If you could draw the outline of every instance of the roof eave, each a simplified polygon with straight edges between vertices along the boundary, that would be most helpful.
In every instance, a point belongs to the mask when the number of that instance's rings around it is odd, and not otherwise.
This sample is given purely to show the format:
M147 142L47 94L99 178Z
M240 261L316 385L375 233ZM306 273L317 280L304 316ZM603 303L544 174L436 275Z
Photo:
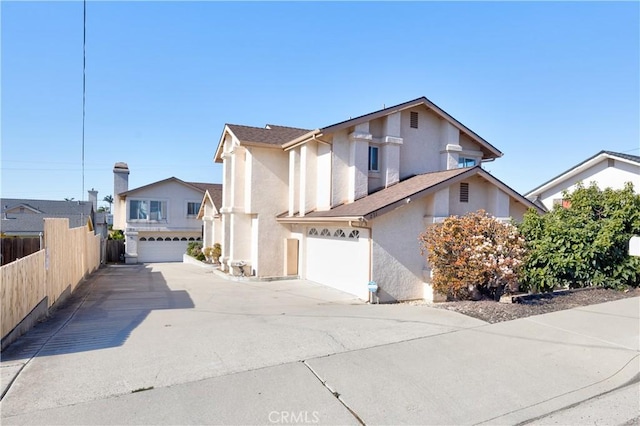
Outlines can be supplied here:
M357 222L362 223L367 221L363 216L325 216L321 217L315 216L288 216L286 217L276 218L277 222L285 224L298 224L321 223L351 222Z
M290 141L283 144L282 147L285 151L292 149L307 142L311 140L315 137L323 135L320 129L315 129Z
M542 194L542 193L568 179L590 168L597 164L604 159L611 158L606 152L602 151L597 154L580 163L572 168L567 170L525 194L525 197L537 196Z
M133 193L137 192L144 189L160 184L166 183L172 181L174 181L202 193L204 192L202 189L196 186L175 177L170 177L160 181L155 182L136 188L117 194L120 198L125 198Z

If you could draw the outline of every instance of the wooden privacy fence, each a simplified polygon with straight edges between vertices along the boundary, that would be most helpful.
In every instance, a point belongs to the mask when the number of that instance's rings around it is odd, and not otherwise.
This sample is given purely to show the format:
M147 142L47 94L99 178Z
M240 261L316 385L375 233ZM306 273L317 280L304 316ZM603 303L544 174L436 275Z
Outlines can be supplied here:
M29 237L25 238L19 237L6 237L0 239L0 250L1 266L12 262L19 258L22 258L36 252L41 249L40 244L40 238L36 237Z
M68 219L44 219L44 249L9 264L0 267L0 295L1 321L0 326L4 348L6 338L11 332L13 338L17 338L20 332L14 337L12 332L43 300L47 300L47 309L60 299L61 295L72 293L80 282L100 266L100 236L93 233L86 226L77 228L69 229Z
M124 257L125 251L125 240L106 240L106 263L115 263L122 262Z

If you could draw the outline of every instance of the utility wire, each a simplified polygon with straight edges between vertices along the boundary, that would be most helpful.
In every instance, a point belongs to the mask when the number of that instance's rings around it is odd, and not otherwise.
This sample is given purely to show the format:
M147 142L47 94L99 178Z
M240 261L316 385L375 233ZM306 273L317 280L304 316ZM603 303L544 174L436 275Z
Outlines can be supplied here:
M82 114L82 195L81 199L84 200L86 199L85 188L85 128L86 106L86 0L83 0L83 83Z

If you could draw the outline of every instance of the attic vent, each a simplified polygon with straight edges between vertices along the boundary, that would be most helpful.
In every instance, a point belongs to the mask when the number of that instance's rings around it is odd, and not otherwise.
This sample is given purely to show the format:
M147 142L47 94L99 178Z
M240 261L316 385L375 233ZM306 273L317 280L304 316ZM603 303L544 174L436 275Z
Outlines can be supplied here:
M615 160L610 158L608 160L608 167L614 167L615 165Z
M410 112L410 127L413 128L417 129L418 127L418 112Z
M464 203L468 203L469 201L469 184L464 182L460 183L460 202Z

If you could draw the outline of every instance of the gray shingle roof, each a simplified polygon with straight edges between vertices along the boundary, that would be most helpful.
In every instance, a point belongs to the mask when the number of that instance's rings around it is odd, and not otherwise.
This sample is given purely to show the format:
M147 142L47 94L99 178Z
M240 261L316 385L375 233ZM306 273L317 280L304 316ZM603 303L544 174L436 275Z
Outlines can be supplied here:
M222 203L222 184L201 183L195 182L188 182L188 183L201 189L204 191L208 191L216 208L220 210Z
M297 128L273 125L269 124L264 128L255 127L231 124L226 124L229 128L240 141L242 143L247 143L275 145L281 145L310 132L310 130Z
M608 154L612 156L616 156L621 158L640 163L640 156L633 155L624 153L620 153L611 151L604 150L597 154L598 155L604 153Z
M36 233L43 232L44 228L44 218L68 218L70 228L84 226L92 212L92 206L91 202L85 201L69 201L47 200L21 199L12 199L4 198L0 200L0 206L2 206L2 219L0 222L0 231L4 233ZM5 210L10 210L22 206L30 207L43 213L34 213L30 212L20 213L7 213L5 219Z
M308 217L364 217L411 196L445 182L453 178L466 173L473 169L465 168L443 171L423 174L412 177L387 188L371 194L351 203L341 205L327 211L315 211L305 215Z

